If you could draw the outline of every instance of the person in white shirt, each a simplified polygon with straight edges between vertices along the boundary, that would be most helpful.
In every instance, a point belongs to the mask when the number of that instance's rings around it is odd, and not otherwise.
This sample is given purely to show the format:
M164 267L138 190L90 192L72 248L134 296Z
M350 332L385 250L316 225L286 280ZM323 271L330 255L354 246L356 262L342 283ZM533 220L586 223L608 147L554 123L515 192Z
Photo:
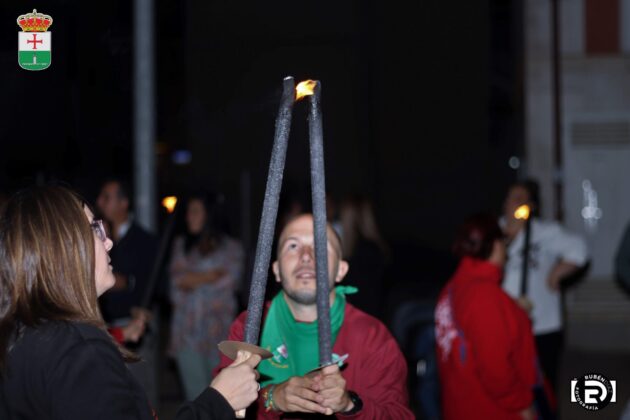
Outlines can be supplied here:
M504 203L502 225L508 244L508 259L505 269L503 285L504 290L518 302L529 314L531 319L540 361L543 371L552 384L556 385L557 372L563 347L563 325L560 286L562 281L584 267L588 260L586 244L583 238L566 230L558 222L542 220L538 218L540 208L539 203L538 184L531 179L514 183L510 188ZM525 220L517 219L514 215L516 208L527 203L531 208L530 243L528 258L527 291L525 296L521 296L522 273L525 238Z

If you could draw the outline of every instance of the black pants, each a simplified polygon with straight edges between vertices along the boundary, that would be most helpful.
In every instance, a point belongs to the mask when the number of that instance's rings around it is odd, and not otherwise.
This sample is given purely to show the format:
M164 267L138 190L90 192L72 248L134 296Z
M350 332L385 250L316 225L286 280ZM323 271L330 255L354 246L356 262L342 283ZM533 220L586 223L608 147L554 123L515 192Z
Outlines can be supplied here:
M535 337L537 350L539 359L543 372L553 388L557 396L558 394L558 376L564 344L564 336L563 331L558 331L550 333L537 335Z

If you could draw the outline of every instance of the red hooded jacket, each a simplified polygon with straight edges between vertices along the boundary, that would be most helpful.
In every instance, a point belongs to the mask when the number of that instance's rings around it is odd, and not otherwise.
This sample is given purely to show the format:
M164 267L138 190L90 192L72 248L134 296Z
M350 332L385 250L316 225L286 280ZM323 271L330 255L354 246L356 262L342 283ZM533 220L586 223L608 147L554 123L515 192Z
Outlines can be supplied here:
M502 273L500 268L485 261L464 257L452 278L441 292L435 311L437 353L441 384L443 415L445 420L456 419L521 419L519 412L533 404L533 388L537 381L537 363L535 345L528 316L500 287Z

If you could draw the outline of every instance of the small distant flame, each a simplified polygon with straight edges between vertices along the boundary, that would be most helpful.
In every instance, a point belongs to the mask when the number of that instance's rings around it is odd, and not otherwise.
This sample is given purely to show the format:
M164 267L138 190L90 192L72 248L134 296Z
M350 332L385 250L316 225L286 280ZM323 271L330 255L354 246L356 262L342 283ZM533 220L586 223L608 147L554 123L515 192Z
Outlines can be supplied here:
M522 206L518 207L514 213L514 216L516 219L525 220L529 219L530 213L530 207L527 205L520 205Z
M162 201L162 206L165 207L168 213L173 213L177 203L177 197L173 196L166 196Z
M315 87L317 83L316 81L312 80L305 80L307 81L300 82L296 87L296 101L299 100L304 97L307 96L313 95Z

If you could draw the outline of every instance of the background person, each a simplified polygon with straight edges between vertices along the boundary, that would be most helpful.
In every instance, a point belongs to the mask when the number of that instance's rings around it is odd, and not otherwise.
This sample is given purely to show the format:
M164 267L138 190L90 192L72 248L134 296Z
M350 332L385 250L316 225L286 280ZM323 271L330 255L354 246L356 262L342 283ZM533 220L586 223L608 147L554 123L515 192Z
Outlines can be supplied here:
M557 388L557 376L564 345L564 324L562 311L561 286L562 280L574 274L587 265L588 257L586 244L583 238L568 231L555 221L542 220L538 217L540 213L540 203L537 183L531 179L512 184L505 199L502 226L508 242L504 281L502 287L511 296L519 302L530 315L538 353L543 371L554 387ZM530 245L528 271L528 284L525 300L521 295L521 290L525 220L515 219L514 211L523 204L529 205L532 210L531 217ZM558 393L565 392L558 389Z
M198 193L189 198L186 205L186 232L174 240L170 266L170 292L173 309L171 324L170 352L175 357L186 397L192 400L197 394L199 389L211 380L213 370L218 366L220 358L217 344L227 338L229 327L237 312L236 290L240 282L243 269L244 252L240 243L228 235L221 212L221 197L213 197L207 194Z
M620 241L617 248L614 261L615 273L617 281L627 292L630 292L630 223L626 228Z
M384 240L378 227L372 204L367 198L358 195L346 197L341 203L339 213L344 257L352 268L345 277L345 284L358 287L358 293L348 296L348 301L361 310L382 320L386 290L384 280L389 254L389 249Z
M437 354L440 378L443 418L447 420L474 419L535 419L533 387L537 384L536 351L529 320L526 313L501 289L502 269L506 260L506 253L501 230L495 219L489 216L480 215L471 217L460 227L453 245L454 253L461 258L458 268L441 292L435 311Z
M157 378L158 340L158 320L139 308L146 290L157 253L157 238L133 220L131 193L128 183L115 177L103 182L96 204L110 229L113 245L110 253L115 281L114 286L100 298L99 303L105 320L113 330L116 337L128 346L132 346L135 352L140 355L142 362L132 365L130 368L149 396L151 402L155 407L158 402ZM134 341L137 331L125 338L125 330L134 329L134 324L151 319L148 329L142 331L141 341L136 345L140 337Z

